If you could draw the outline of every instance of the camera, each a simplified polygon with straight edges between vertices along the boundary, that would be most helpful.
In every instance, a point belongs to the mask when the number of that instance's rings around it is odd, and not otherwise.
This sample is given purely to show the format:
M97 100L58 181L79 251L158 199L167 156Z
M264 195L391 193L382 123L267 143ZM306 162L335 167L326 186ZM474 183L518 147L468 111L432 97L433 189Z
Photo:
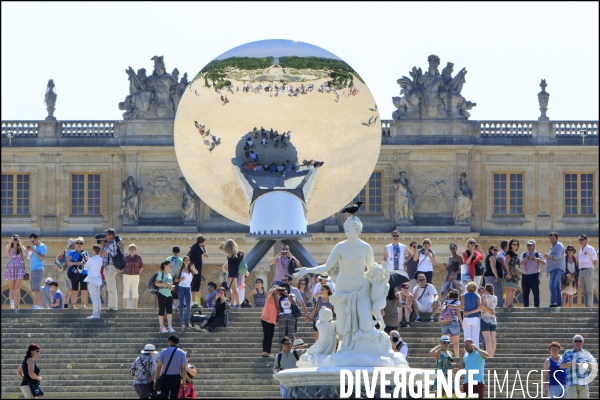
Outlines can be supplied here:
M288 252L288 250L283 249L281 250L282 254L287 254Z
M101 244L104 240L105 242L106 234L107 233L99 233L94 236L97 242L97 244ZM117 235L113 237L116 243L119 243L121 240L120 236Z

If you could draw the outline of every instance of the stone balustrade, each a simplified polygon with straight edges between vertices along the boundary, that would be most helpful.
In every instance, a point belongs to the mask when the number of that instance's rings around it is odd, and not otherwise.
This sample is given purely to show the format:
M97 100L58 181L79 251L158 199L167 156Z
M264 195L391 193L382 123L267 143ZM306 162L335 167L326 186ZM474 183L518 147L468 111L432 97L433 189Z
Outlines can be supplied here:
M553 134L557 137L580 137L582 130L586 132L587 136L593 136L598 137L598 121L552 121L552 128Z
M480 134L482 137L493 136L516 136L523 137L527 136L531 137L533 132L536 128L537 121L473 121L480 124Z
M61 121L61 135L64 137L114 137L114 128L116 121Z
M37 137L38 133L39 121L1 121L1 135L5 138L10 131L14 136L29 137Z
M390 135L390 129L392 121L393 120L381 120L382 134L383 137L389 137Z

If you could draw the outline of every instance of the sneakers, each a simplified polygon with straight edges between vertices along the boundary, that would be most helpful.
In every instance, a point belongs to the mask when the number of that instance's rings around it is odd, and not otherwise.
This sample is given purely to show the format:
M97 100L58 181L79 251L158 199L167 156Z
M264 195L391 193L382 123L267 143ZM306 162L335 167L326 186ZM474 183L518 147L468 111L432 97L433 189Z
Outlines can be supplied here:
M100 319L100 316L96 316L92 315L92 316L87 317L87 319Z
M163 326L161 326L159 332L160 333L168 333L169 331Z
M191 308L197 308L199 307L197 303L195 302L193 302L191 306Z
M434 322L434 316L432 315L431 317L430 315L429 322Z
M183 324L181 325L181 329L183 329L187 327L185 326L187 325Z
M168 333L174 333L176 332L171 325L170 327L169 325L168 329Z
M418 316L415 318L415 322L422 322L420 316Z

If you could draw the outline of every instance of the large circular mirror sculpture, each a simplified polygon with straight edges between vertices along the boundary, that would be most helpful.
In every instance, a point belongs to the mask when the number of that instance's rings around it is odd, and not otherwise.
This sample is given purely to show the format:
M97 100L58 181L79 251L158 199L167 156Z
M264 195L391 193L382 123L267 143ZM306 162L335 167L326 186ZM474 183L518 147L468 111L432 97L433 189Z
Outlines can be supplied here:
M199 71L182 98L178 108L174 128L176 156L186 180L202 200L211 208L231 220L250 226L250 233L257 235L299 235L307 233L307 225L324 219L337 212L357 195L367 182L376 164L380 148L381 132L378 113L374 98L358 73L334 54L310 44L286 40L263 40L242 45L220 55Z

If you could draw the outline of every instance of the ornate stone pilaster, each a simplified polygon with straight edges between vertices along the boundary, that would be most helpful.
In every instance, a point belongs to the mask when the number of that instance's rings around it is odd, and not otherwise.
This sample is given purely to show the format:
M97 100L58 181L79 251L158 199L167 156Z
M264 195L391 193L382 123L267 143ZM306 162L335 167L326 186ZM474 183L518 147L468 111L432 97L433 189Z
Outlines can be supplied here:
M259 278L263 280L265 289L270 287L269 275L271 270L271 266L270 266L268 261L260 261L254 268L252 272L254 273L255 277L255 278Z

